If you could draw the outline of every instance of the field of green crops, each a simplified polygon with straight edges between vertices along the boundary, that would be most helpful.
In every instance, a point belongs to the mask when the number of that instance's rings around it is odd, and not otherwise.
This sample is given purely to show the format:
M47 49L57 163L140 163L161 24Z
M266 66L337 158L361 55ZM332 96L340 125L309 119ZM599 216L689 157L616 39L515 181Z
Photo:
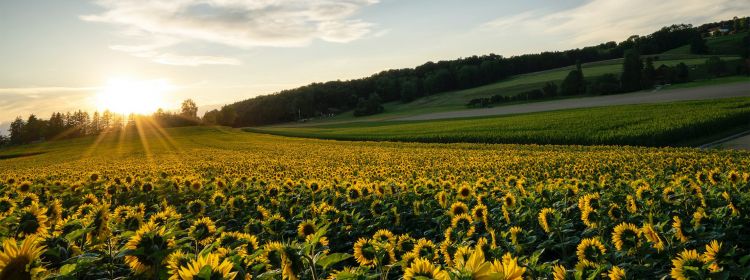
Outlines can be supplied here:
M436 142L524 143L549 144L609 144L654 146L687 145L696 140L739 127L747 126L750 119L750 98L731 98L716 100L694 101L660 104L629 105L556 111L508 116L444 120L397 122L393 121L379 122L361 122L299 127L263 127L250 130L281 135L343 140L358 140Z

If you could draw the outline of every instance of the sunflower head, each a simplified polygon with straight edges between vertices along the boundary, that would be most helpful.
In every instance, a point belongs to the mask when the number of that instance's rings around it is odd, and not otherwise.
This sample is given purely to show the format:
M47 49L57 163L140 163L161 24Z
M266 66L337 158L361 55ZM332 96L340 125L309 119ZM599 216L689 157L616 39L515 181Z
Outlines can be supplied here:
M143 225L128 241L125 246L126 250L125 255L125 262L135 274L150 274L156 267L161 266L166 256L171 253L170 238L169 232L163 227L150 222Z
M465 203L458 201L460 202L454 202L450 207L450 212L448 213L452 216L455 216L468 213L469 210L467 205Z
M413 261L409 267L404 270L403 280L422 279L449 280L450 278L449 274L438 266L434 264L428 260L423 258L418 258Z
M304 238L315 233L317 230L317 228L314 222L307 220L299 224L297 230L298 236Z
M576 254L580 263L598 263L604 260L606 256L606 249L599 239L593 238L585 238L579 244L577 248Z
M188 235L201 245L205 246L213 242L214 236L216 229L214 222L208 217L204 217L194 221L188 232Z
M31 205L22 209L18 213L17 235L22 237L25 236L35 235L44 236L48 233L48 229L46 225L47 221L47 217L44 212L36 203L32 203Z
M46 248L38 242L40 240L35 236L30 236L23 241L19 247L16 240L12 238L5 239L2 243L2 251L0 251L0 279L36 279L44 270L40 257Z
M638 247L640 243L641 231L638 227L633 224L623 222L615 227L612 234L612 240L617 250L624 251L632 252Z
M193 260L185 266L180 267L178 274L181 279L234 279L236 272L232 272L233 265L232 262L226 259L221 260L217 254L208 254L204 256L203 255Z
M674 279L680 280L697 279L707 279L707 271L703 269L704 263L703 257L695 250L688 250L686 249L678 254L676 258L672 260L673 267L670 272L670 276Z
M187 206L187 209L192 215L197 216L201 215L205 210L206 206L206 205L203 201L199 200L194 200L190 202L189 202Z

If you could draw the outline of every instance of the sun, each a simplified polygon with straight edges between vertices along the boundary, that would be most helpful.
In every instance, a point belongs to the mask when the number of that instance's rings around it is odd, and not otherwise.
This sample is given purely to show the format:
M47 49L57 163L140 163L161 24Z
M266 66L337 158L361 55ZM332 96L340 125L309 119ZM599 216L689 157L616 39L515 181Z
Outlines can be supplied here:
M96 95L96 105L98 110L108 110L115 113L126 114L134 113L137 114L149 114L154 112L160 108L166 108L165 95L175 89L166 79L146 80L135 80L124 78L113 78L108 81Z

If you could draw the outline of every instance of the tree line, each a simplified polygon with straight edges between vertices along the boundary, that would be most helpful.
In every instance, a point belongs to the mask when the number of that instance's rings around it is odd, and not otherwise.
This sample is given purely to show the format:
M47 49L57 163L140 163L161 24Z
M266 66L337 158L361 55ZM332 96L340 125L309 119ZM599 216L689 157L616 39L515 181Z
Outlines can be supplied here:
M52 113L49 119L43 119L31 113L26 119L19 116L10 124L9 135L5 136L0 135L0 146L24 144L48 140L66 139L98 134L134 128L140 122L146 122L163 127L172 127L196 125L201 122L197 115L198 107L192 99L188 99L182 102L180 111L174 112L159 109L151 115L123 114L114 113L107 110L100 112L96 111L91 114L81 110L64 113L58 112Z
M720 22L697 27L687 24L678 24L665 27L647 36L632 36L619 43L613 41L593 46L563 51L546 52L508 57L493 54L426 63L413 68L387 70L365 78L343 81L339 80L312 84L240 101L206 113L204 120L213 123L235 127L261 125L334 115L349 110L355 110L358 116L382 112L382 107L377 103L398 101L409 102L420 97L450 91L464 89L494 83L510 76L558 68L580 63L622 58L627 50L633 50L642 55L656 54L694 42ZM736 31L750 30L747 18L731 20L730 28L737 27Z

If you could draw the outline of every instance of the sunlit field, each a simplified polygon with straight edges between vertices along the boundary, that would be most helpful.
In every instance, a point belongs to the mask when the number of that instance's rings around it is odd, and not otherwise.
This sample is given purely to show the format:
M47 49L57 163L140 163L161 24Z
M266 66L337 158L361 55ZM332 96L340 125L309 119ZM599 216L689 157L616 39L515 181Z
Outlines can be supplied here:
M64 279L181 279L282 279L567 279L627 275L627 279L698 276L740 278L750 274L750 216L749 153L734 151L704 151L693 149L598 146L564 146L347 142L290 138L242 132L224 128L201 127L173 129L146 127L136 131L29 146L22 150L3 150L8 159L0 160L0 238L5 239L0 258L3 279L13 279L20 257L34 260L29 266L36 275Z

